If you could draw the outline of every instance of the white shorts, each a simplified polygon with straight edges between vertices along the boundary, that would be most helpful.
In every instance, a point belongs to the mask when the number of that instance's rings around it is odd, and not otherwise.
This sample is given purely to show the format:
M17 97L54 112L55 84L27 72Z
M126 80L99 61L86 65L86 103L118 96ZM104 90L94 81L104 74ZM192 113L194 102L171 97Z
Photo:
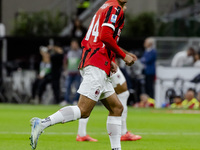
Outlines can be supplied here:
M114 89L110 80L105 72L105 71L102 70L96 67L92 66L88 66L80 70L81 75L83 79L83 80L77 92L80 94L85 96L95 101L96 101L107 98L108 97L115 93Z
M111 75L111 78L110 76L112 84L115 89L119 83L121 85L126 82L126 80L124 76L119 67L117 68L117 72Z

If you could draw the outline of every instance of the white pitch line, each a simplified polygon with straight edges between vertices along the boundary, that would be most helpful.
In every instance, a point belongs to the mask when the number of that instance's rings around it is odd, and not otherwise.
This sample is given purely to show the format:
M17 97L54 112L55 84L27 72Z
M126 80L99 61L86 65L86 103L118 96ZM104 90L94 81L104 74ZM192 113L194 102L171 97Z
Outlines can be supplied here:
M183 132L185 133L177 132L136 132L133 134L144 135L200 135L200 132ZM51 135L75 135L78 133L76 132L65 132L59 133L61 132L45 132L42 134ZM31 132L13 132L1 131L0 134L9 134L24 135L30 135ZM89 134L93 135L96 134L106 135L108 133L104 132L90 132Z

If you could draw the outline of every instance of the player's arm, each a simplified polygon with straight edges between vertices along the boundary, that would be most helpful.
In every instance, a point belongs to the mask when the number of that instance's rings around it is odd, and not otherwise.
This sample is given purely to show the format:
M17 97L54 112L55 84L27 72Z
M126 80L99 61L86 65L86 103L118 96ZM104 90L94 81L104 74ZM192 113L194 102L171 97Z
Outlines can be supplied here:
M137 56L131 53L120 47L122 51L126 54L129 54L132 58L133 56L134 61L137 61L138 57L137 59Z
M99 36L101 41L105 44L106 48L111 50L115 53L125 61L127 65L132 65L134 62L133 58L128 54L124 53L117 44L117 43L113 37L114 33L116 27L118 22L122 23L124 20L124 14L120 7L110 6L105 16L105 19L100 32L100 36Z
M112 28L107 26L103 26L99 37L101 41L105 44L106 48L110 49L111 50L117 54L119 56L125 61L127 65L131 66L134 62L134 60L129 54L125 54L120 48L117 44L113 37L114 32Z

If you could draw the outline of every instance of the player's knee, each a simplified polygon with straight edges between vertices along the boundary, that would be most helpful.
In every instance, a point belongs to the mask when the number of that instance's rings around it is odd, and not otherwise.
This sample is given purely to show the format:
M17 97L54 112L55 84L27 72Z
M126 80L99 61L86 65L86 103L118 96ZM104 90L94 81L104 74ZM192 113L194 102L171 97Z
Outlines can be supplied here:
M118 110L120 115L121 115L124 109L123 105L120 105L118 109L120 110Z
M127 113L128 109L127 106L124 106L123 113Z
M123 111L123 109L124 109L122 104L120 104L116 106L113 110L113 114L116 116L121 116Z
M90 116L90 112L84 109L81 109L81 118L88 118Z

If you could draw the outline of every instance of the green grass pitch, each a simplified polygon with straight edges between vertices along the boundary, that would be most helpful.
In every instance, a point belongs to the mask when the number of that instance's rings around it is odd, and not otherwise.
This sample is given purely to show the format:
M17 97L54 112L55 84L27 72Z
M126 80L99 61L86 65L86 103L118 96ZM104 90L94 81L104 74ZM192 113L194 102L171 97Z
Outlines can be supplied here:
M128 129L134 133L142 136L143 137L140 141L126 142L122 142L122 149L125 150L200 150L200 111L179 111L162 109L139 109L129 108L127 124L128 122ZM95 143L87 142L76 142L75 140L77 131L78 123L77 121L64 124L59 124L46 129L44 133L40 136L37 148L37 150L111 150L108 136L106 132L106 120L108 112L103 106L96 106L92 113L89 121L87 131L93 137L98 139L99 141ZM29 120L35 116L43 118L57 111L60 107L55 105L51 106L15 105L7 104L0 104L0 150L27 150L31 149L29 144L30 128Z

